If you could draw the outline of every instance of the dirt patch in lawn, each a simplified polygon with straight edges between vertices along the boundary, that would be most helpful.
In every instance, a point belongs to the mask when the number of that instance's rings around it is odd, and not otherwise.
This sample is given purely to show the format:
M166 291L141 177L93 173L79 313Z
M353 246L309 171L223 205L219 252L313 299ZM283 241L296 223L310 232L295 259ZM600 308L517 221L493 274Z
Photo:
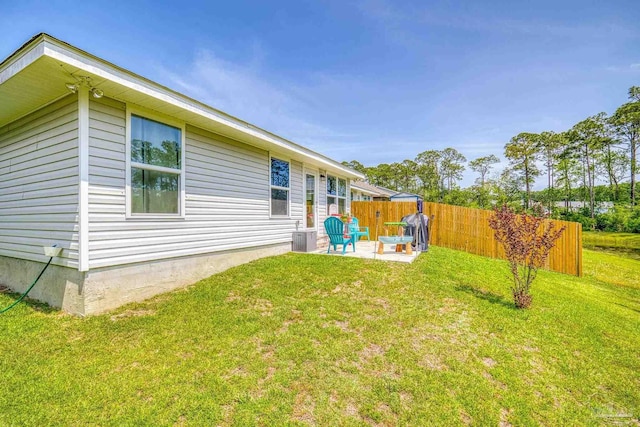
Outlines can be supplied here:
M110 319L112 321L117 321L133 317L153 316L157 312L155 310L145 309L130 309L132 310L127 310L121 313L111 316Z
M306 389L301 389L296 395L293 409L292 418L293 420L304 423L310 425L316 425L315 414L314 416L315 407L315 403L312 397Z

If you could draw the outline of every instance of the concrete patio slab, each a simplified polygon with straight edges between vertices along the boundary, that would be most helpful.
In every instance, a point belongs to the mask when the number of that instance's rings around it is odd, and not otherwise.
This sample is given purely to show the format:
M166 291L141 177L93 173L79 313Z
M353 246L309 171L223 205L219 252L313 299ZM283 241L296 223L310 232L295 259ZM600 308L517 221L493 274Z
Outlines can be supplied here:
M416 259L420 252L414 251L412 255L408 255L404 252L395 252L395 245L385 245L383 255L376 253L378 241L364 241L358 241L356 244L356 251L353 253L353 248L349 245L345 253L344 257L352 257L368 259L375 259L385 261L411 263ZM326 247L313 252L313 253L337 256L342 256L342 247L340 244L337 251L331 250L329 254L327 254L327 250Z

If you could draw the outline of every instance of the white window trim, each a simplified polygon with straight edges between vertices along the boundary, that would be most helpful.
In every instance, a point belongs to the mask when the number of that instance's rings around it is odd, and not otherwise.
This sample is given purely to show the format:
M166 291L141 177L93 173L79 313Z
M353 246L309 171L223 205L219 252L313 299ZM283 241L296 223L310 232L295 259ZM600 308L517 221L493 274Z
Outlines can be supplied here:
M185 157L186 149L186 127L185 123L140 107L134 107L127 104L126 109L126 121L125 142L126 146L125 155L126 181L125 195L126 201L126 219L138 220L185 219L185 192L186 170ZM131 114L152 120L171 126L175 127L181 130L181 168L179 173L176 173L176 169L168 168L160 166L150 165L131 161ZM160 172L166 172L175 174L179 176L180 189L179 194L179 208L177 214L139 213L133 214L131 204L131 167L137 167Z
M329 216L329 206L328 197L336 197L336 206L339 206L338 199L345 199L345 214L350 212L350 199L347 195L350 191L350 183L349 179L340 177L340 176L332 174L327 174L324 188L326 200L326 208L327 216ZM334 177L336 180L336 194L332 195L328 193L328 185L329 177ZM338 180L341 179L345 180L345 186L346 192L344 197L338 195L339 191L339 185Z
M268 201L269 217L276 219L291 219L291 196L292 172L292 164L291 159L285 156L282 156L276 153L269 153L269 169L268 180L269 186ZM279 160L288 162L289 166L289 187L284 187L276 186L271 184L271 172L272 158ZM287 190L287 202L288 206L287 211L287 215L272 215L271 198L271 189L276 189Z

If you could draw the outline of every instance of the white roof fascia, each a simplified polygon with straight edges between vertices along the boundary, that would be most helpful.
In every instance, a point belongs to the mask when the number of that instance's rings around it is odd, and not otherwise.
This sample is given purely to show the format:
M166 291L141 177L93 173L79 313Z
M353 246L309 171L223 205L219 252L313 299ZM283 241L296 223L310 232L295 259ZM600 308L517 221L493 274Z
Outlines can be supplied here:
M0 64L0 84L5 82L17 74L44 54L44 45L35 41L28 44L15 53L10 57Z
M375 194L381 194L374 191L367 189L365 189L356 185L355 186L352 182L351 187L353 189L354 189L363 193L374 195Z
M237 130L271 144L275 149L279 148L296 153L311 160L316 163L350 178L364 179L364 175L344 166L338 162L268 132L248 123L219 111L186 96L116 66L45 34L44 34L35 38L32 43L22 48L23 52L16 52L17 58L9 58L8 68L0 71L0 83L14 75L41 56L45 55L126 87L211 120ZM5 78L5 73L11 74Z

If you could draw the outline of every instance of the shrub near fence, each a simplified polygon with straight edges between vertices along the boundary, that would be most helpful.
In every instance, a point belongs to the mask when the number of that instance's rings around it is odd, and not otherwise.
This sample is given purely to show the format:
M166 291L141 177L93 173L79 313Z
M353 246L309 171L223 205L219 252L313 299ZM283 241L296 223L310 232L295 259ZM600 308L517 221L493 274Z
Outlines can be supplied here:
M423 207L423 213L430 218L430 244L490 257L504 259L504 252L494 237L493 231L489 226L488 219L492 215L492 211L455 206L428 202L424 202ZM579 223L564 221L548 220L555 223L558 228L566 227L562 236L551 251L544 267L549 270L578 276L582 276L582 227ZM383 222L398 221L404 216L416 212L416 202L372 202L352 201L351 206L351 213L358 218L361 226L368 226L372 235L372 239L377 239L378 234L385 235ZM380 211L380 217L376 223L376 211Z

